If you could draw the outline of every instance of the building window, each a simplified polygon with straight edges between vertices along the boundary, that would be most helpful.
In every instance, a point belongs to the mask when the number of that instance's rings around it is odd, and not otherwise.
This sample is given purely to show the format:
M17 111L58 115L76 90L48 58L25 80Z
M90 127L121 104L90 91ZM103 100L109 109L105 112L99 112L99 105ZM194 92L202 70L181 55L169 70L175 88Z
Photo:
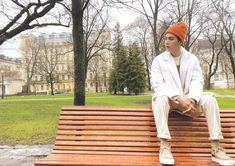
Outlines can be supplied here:
M45 90L43 88L43 85L41 85L41 90Z

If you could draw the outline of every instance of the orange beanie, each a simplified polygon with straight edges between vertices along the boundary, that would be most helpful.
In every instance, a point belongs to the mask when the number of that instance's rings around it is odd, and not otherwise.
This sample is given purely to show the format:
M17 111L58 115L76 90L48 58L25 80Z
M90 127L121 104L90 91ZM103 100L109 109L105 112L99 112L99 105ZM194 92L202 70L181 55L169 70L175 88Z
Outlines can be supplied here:
M179 22L172 25L172 26L167 29L166 33L171 33L177 36L182 42L183 44L184 42L186 37L187 29L187 25L183 22Z

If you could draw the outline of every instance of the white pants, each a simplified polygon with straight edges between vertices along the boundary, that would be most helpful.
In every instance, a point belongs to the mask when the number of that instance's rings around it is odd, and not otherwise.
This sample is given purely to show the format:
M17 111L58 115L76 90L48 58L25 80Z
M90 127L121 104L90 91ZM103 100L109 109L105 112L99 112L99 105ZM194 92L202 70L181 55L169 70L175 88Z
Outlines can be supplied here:
M221 130L220 116L219 109L217 102L214 96L206 94L202 95L198 104L204 113L207 120L207 123L209 131L209 139L212 140L216 140L223 139L222 133ZM160 138L171 139L171 138L168 126L168 121L169 109L170 107L168 101L168 97L166 96L156 97L155 101L152 101L152 105L154 117L156 125L158 136Z

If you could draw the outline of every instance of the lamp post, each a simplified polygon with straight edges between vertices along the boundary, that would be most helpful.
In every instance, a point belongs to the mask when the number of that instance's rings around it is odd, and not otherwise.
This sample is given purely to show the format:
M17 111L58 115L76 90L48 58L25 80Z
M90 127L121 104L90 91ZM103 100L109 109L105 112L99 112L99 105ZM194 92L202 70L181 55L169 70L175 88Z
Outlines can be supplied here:
M1 72L2 76L2 94L1 98L4 99L4 71L2 70Z

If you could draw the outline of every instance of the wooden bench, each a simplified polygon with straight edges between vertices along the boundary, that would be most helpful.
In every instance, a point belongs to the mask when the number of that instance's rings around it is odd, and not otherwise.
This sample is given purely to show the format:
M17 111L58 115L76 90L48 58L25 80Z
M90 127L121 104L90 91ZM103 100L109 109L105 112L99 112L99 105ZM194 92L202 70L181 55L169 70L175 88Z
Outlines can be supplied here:
M67 106L62 108L59 119L59 123L53 152L46 157L38 160L35 163L36 166L51 165L62 165L66 166L83 165L130 165L134 166L141 165L146 165L153 166L160 165L158 160L159 140L156 136L156 130L152 110L148 108L139 109L133 108L97 107L91 106ZM211 161L210 152L210 147L208 131L205 117L191 118L180 115L176 113L172 113L169 118L169 122L172 138L172 150L177 166L186 165L184 166L218 165ZM222 131L225 138L221 143L231 157L235 158L235 110L221 110Z

